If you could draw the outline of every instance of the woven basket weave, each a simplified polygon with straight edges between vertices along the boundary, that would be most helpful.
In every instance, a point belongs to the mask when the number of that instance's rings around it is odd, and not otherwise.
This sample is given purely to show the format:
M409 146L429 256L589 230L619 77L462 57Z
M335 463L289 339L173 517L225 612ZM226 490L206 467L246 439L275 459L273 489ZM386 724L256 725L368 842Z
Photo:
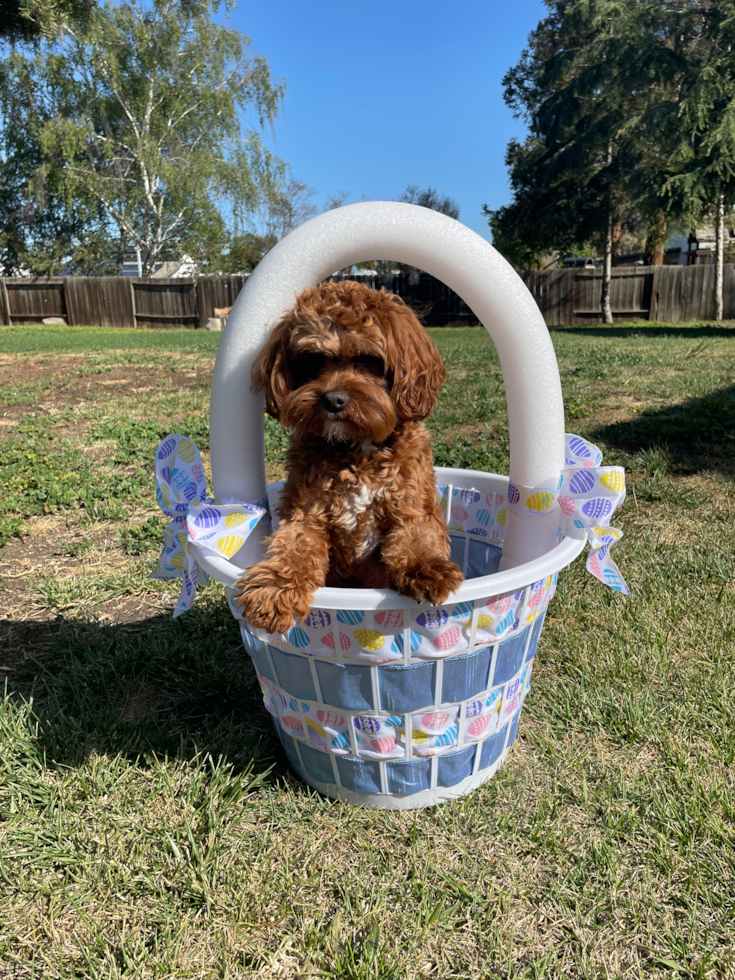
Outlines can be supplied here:
M585 542L570 538L536 561L499 574L496 570L502 547L507 477L471 471L436 468L437 483L450 520L453 557L463 568L467 579L453 602L441 607L423 606L389 591L320 589L309 617L284 635L268 635L241 622L242 640L254 664L276 732L296 775L325 795L355 803L386 808L425 807L469 792L494 774L515 739L548 604L553 599L558 572L578 555ZM225 560L200 552L196 558L210 575L230 588L242 571ZM457 516L459 506L469 516L472 506L488 524L465 519L462 531ZM280 484L269 487L270 504L276 504Z

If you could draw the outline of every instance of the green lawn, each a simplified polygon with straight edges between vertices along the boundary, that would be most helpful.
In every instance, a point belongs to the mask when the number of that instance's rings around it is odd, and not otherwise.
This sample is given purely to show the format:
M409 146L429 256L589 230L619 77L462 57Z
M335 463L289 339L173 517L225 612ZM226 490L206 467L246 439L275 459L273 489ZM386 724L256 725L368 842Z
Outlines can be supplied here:
M152 491L152 449L167 431L186 432L206 451L209 384L219 336L199 332L0 327L0 676L8 678L0 722L0 976L77 978L286 977L377 978L735 978L735 331L709 324L616 326L552 329L567 407L567 427L602 446L606 461L627 466L629 497L616 522L627 534L614 555L635 595L626 601L585 574L582 558L563 574L549 613L517 741L503 770L472 796L434 809L407 813L358 810L322 799L292 777L275 740L236 627L217 585L202 590L192 611L173 622L176 583L150 581L162 528ZM430 424L439 464L508 471L507 424L502 380L492 344L482 329L431 329L450 375ZM268 425L268 473L282 474L283 433Z

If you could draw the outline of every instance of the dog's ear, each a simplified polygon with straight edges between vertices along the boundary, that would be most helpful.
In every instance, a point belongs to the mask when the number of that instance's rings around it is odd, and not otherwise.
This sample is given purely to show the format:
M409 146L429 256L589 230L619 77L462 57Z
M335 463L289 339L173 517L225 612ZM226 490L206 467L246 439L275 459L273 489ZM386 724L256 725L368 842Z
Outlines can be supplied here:
M384 293L385 302L381 304L379 315L386 337L387 368L392 379L391 395L399 417L408 421L420 421L428 417L433 410L440 390L446 379L446 372L439 354L433 342L413 312L400 297Z
M291 375L288 364L287 347L291 324L284 320L276 326L253 364L251 375L251 389L255 394L264 390L267 413L277 420L284 399L293 391Z

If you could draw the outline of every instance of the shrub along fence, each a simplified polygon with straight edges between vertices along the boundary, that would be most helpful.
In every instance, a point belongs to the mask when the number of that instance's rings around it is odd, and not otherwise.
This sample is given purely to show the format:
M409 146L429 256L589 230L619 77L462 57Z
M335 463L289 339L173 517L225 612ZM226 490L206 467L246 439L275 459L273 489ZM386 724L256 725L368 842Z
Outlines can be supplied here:
M0 318L4 324L38 322L51 318L69 324L149 328L204 328L217 309L230 307L247 281L246 276L208 276L195 279L147 279L128 277L91 277L0 279ZM715 265L687 267L671 266L614 268L611 289L611 304L615 320L647 319L671 322L715 318ZM600 323L601 273L597 270L566 269L521 273L548 325ZM425 273L402 273L394 275L354 276L374 288L386 287L415 307L428 326L476 324L478 320L468 306L442 282ZM735 266L726 264L724 280L724 319L735 319Z

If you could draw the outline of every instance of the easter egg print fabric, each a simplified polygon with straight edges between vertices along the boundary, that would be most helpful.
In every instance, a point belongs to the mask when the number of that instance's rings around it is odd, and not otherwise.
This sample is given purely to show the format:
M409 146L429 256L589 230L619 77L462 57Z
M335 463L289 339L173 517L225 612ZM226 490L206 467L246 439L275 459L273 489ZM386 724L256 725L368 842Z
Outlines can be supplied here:
M444 485L437 488L437 504L446 516L449 530L459 534L468 534L491 541L502 542L505 522L503 509L506 502L505 495L497 493L485 493L472 489L465 489L458 487L451 487L451 505L449 496L450 486Z
M508 506L512 511L523 514L546 513L558 503L560 512L560 534L576 538L586 538L591 546L586 569L602 582L625 595L631 594L616 564L610 557L610 547L624 536L619 529L608 526L606 522L623 502L626 494L624 468L615 466L602 466L602 451L578 435L565 434L565 466L557 487L527 488L510 483L508 490Z
M197 585L207 585L208 578L196 561L191 543L195 542L201 548L229 559L239 550L256 526L268 513L267 500L252 505L232 498L215 500L206 496L206 481L198 447L183 435L174 434L163 439L156 449L155 460L156 497L163 513L172 519L164 531L163 551L152 577L159 579L182 578L181 593L173 614L175 619L193 605ZM229 595L229 606L238 619L242 618Z
M529 689L532 662L527 664L508 682L491 688L462 701L424 708L407 714L353 711L295 697L255 668L265 707L291 737L324 753L367 760L384 760L426 758L447 753L455 748L480 742L494 734L518 712Z

